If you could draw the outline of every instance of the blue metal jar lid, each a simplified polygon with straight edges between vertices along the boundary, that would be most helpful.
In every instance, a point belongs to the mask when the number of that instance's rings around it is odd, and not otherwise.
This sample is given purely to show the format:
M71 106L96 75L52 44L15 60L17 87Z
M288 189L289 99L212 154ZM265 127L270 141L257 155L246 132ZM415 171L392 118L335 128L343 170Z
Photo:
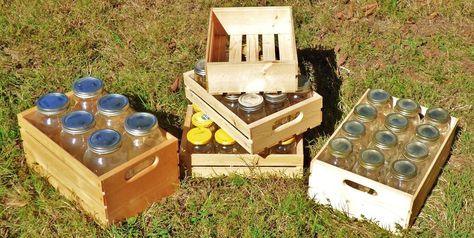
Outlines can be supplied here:
M144 112L138 112L140 113L135 113L129 116L125 121L125 128L126 132L134 136L145 136L151 133L154 129L158 127L158 124L157 119L153 114Z
M128 98L123 95L119 94L107 94L99 99L97 104L98 112L104 115L109 116L115 116L119 115L123 112L129 107L129 103Z
M444 124L449 122L450 118L449 112L445 109L440 107L432 107L427 110L426 113L425 117L437 123Z
M63 112L68 108L69 104L69 99L65 94L61 93L49 93L39 98L36 103L37 108L39 112L45 115L55 115Z
M363 103L365 104L360 104L356 106L354 110L354 114L356 115L357 119L361 120L363 122L370 122L376 119L377 115L377 109L373 106L369 104Z
M77 80L73 83L73 89L74 95L75 95L80 98L90 98L94 97L98 95L102 92L103 88L103 82L99 79L92 77L84 77Z
M375 169L380 167L384 165L385 159L384 161L384 156L379 150L375 149L372 149L368 148L370 149L365 149L359 153L359 161L360 165L368 169Z
M399 113L391 113L386 116L385 121L384 123L386 128L398 133L399 132L403 132L407 130L408 126L408 120L406 117Z
M98 154L106 154L111 153L119 149L121 145L121 135L117 131L110 129L104 129L96 131L89 137L88 142L88 148L92 151Z
M375 104L384 104L390 102L390 99L391 97L389 93L382 89L371 89L368 94L367 97L367 99L370 103Z
M65 132L72 134L82 134L86 132L92 128L95 124L95 120L93 115L89 112L85 111L76 111L69 113L62 118L62 127Z

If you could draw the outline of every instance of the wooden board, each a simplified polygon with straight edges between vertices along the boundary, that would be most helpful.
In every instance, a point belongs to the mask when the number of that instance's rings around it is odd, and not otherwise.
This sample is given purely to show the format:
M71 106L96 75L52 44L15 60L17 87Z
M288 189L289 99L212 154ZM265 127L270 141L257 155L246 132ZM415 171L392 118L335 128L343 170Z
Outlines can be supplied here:
M287 176L291 177L298 176L302 176L303 172L304 153L303 152L303 140L300 136L297 141L296 150L296 154L271 154L264 158L257 154L187 154L181 149L180 158L184 168L188 173L195 177L212 177L224 175L228 175L234 173L249 176L265 174L275 176ZM183 129L183 135L181 141L181 148L186 148L188 144L186 137L187 132L192 127L191 122L191 117L193 113L193 106L188 106L187 112Z
M183 74L185 86L186 97L193 103L199 107L219 126L224 129L245 149L250 153L258 153L292 136L301 134L308 129L313 128L321 124L322 120L322 97L314 91L310 98L272 114L250 124L245 122L213 96L206 92L204 88L194 81L192 77L194 72L190 71ZM275 128L275 123L292 115L294 119L282 125Z
M372 220L385 229L395 232L397 231L397 224L403 228L407 228L413 223L433 186L442 167L448 158L454 138L458 119L451 116L450 129L434 159L428 167L429 172L425 174L414 193L410 194L391 187L382 183L378 182L326 163L318 159L326 148L329 142L338 133L342 126L353 113L353 109L340 125L315 157L311 160L308 195L318 203L331 205L334 208L344 212L351 216L359 218L363 217ZM356 189L349 185L351 182L372 189L373 193L369 193ZM356 105L360 103L366 96L369 91L368 89ZM425 114L426 108L422 106L422 114ZM394 103L398 100L394 97Z
M251 92L295 92L297 88L298 63L296 49L295 36L293 26L292 7L238 7L236 8L212 8L210 12L206 57L207 90L211 94ZM223 36L229 39L228 45L220 43ZM228 57L222 57L225 53L228 52Z

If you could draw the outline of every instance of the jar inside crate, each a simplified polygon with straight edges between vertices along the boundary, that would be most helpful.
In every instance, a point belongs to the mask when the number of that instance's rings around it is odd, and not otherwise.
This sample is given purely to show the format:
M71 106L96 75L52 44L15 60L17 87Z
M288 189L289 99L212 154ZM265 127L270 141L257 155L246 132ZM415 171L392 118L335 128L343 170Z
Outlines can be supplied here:
M128 160L128 151L122 147L122 137L120 133L114 130L110 129L103 129L94 132L88 139L88 148L84 154L83 163L92 171L99 176L106 173L116 167L124 163Z
M98 99L102 96L103 90L103 82L99 79L92 77L84 77L77 80L73 83L73 98L74 104L71 110L82 110L87 111L94 114L97 112L97 103Z
M348 139L341 137L336 137L330 141L328 147L324 152L321 160L333 165L347 170L351 170L354 164L354 159L353 148L352 144Z
M189 143L189 148L188 146L187 150L190 154L194 153L201 154L213 153L214 151L213 144L211 140L212 138L212 132L208 128L196 127L191 129L187 133L186 137Z
M87 139L92 132L95 125L94 115L89 112L85 111L74 111L64 116L61 120L62 130L60 134L59 145L72 155L75 158L82 161L85 152L87 148Z
M416 188L416 180L418 172L417 171L417 166L413 163L408 160L403 159L401 160L397 160L392 163L390 170L387 176L386 184L390 186L408 193L413 193Z
M262 96L257 94L251 93L248 93L241 95L238 100L239 101L238 114L240 118L248 124L249 124L262 118L266 116L265 108L264 107L264 100Z
M432 107L427 110L422 122L424 124L429 124L435 126L440 132L442 136L445 136L447 132L448 132L450 128L449 123L450 125L450 116L448 111L447 110L440 107Z
M55 141L58 142L61 129L61 125L60 120L65 115L68 110L70 102L69 98L65 94L61 93L50 93L41 97L37 100L36 105L38 110L32 118L31 116L31 122L40 130Z
M385 162L384 160L384 156L379 150L370 148L362 150L359 154L358 159L355 164L353 170L355 173L371 179L377 181L383 182L385 179L385 173L384 166Z
M385 118L384 124L385 128L389 130L396 135L397 135L398 143L401 147L402 146L407 143L411 136L410 132L408 129L409 123L407 118L401 114L399 113L389 113Z
M389 114L392 110L393 99L391 95L389 93L382 89L371 89L368 93L365 101L370 104L374 106L377 110L380 116L383 116Z
M129 106L128 98L123 95L117 94L107 94L99 99L97 106L98 111L96 115L97 128L101 129L106 128L113 129L120 132L120 133L124 132L123 121L134 111Z
M411 99L403 98L405 99L399 99L396 103L394 110L394 111L399 113L406 117L408 117L407 118L409 122L409 129L410 131L414 131L415 127L419 122L420 124L420 117L419 112L420 114L420 108L419 104L415 101Z

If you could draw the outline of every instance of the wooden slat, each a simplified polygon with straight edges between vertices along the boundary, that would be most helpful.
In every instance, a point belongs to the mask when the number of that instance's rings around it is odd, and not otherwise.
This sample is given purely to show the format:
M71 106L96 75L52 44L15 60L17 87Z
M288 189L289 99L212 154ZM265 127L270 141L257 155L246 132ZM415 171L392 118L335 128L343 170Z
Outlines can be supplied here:
M259 57L258 50L258 35L247 35L247 46L248 50L247 61L250 62L254 62L258 61L258 55Z
M242 35L230 35L229 50L229 62L241 62L242 58Z
M293 50L293 46L292 39L290 34L278 34L279 52L281 62L282 61L290 61L294 60L294 56L293 55L294 51Z
M247 167L193 167L193 176L198 177L210 178L225 175L229 175L234 173L237 174L241 174L249 176L256 175L260 176L263 174L274 176L289 176L287 177L301 176L303 172L303 167L255 167L251 168Z
M262 36L263 56L263 60L266 61L274 61L275 59L275 43L274 34L265 34L263 35Z

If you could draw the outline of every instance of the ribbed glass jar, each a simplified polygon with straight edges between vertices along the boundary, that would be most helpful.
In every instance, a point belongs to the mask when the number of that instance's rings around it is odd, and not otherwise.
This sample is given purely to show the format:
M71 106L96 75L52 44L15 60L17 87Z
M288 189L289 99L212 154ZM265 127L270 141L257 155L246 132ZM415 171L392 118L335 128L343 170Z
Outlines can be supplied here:
M61 131L61 119L66 113L68 109L70 103L69 99L65 94L61 93L49 93L39 98L36 103L37 110L34 116L30 119L33 124L40 130L53 140L57 142L59 141L59 135Z
M409 124L408 120L406 117L399 113L391 113L385 116L384 127L389 130L397 136L399 146L402 146L408 142L411 136L409 129L408 131Z
M405 159L400 160L396 160L391 164L389 174L388 172L386 183L387 185L408 193L413 194L415 190L417 185L416 180L418 174L416 165L410 161Z
M84 111L74 111L67 114L61 119L62 123L62 130L60 134L59 145L74 157L79 160L82 161L85 152L87 148L87 139L92 132L95 125L95 121L94 116L90 112Z
M422 123L425 124L429 124L435 126L440 132L442 136L446 135L450 128L450 120L451 118L448 111L447 110L440 107L432 107L427 110L423 119Z
M351 120L347 121L343 124L341 129L340 136L344 137L348 139L352 142L353 147L353 151L356 155L363 148L367 146L368 141L367 143L366 130L364 124L356 120Z
M360 152L357 160L353 170L356 173L362 176L369 178L373 180L382 182L385 180L384 173L385 172L384 167L385 162L383 154L377 149L369 148L370 149L365 149Z
M103 82L99 79L92 77L84 77L77 80L73 83L73 97L74 105L71 109L75 111L82 110L87 111L93 114L97 113L97 103L98 99L102 96L103 90Z
M353 148L352 143L348 139L341 137L336 137L331 140L328 145L322 156L321 160L333 165L347 170L351 170L354 164L354 156L352 152Z
M416 125L420 123L420 117L419 112L420 114L420 108L419 104L415 101L411 99L407 99L405 98L403 99L399 99L396 103L394 110L394 111L399 113L406 117L408 119L409 123L409 128L408 130L412 131L414 130Z
M99 99L97 106L98 111L96 115L97 128L102 129L107 128L115 130L121 133L124 132L124 127L123 125L124 121L133 111L129 106L128 98L123 95L117 94L107 94Z
M266 114L264 106L264 100L262 96L257 94L251 93L242 94L239 98L238 116L247 123L249 124L262 118L266 116Z

